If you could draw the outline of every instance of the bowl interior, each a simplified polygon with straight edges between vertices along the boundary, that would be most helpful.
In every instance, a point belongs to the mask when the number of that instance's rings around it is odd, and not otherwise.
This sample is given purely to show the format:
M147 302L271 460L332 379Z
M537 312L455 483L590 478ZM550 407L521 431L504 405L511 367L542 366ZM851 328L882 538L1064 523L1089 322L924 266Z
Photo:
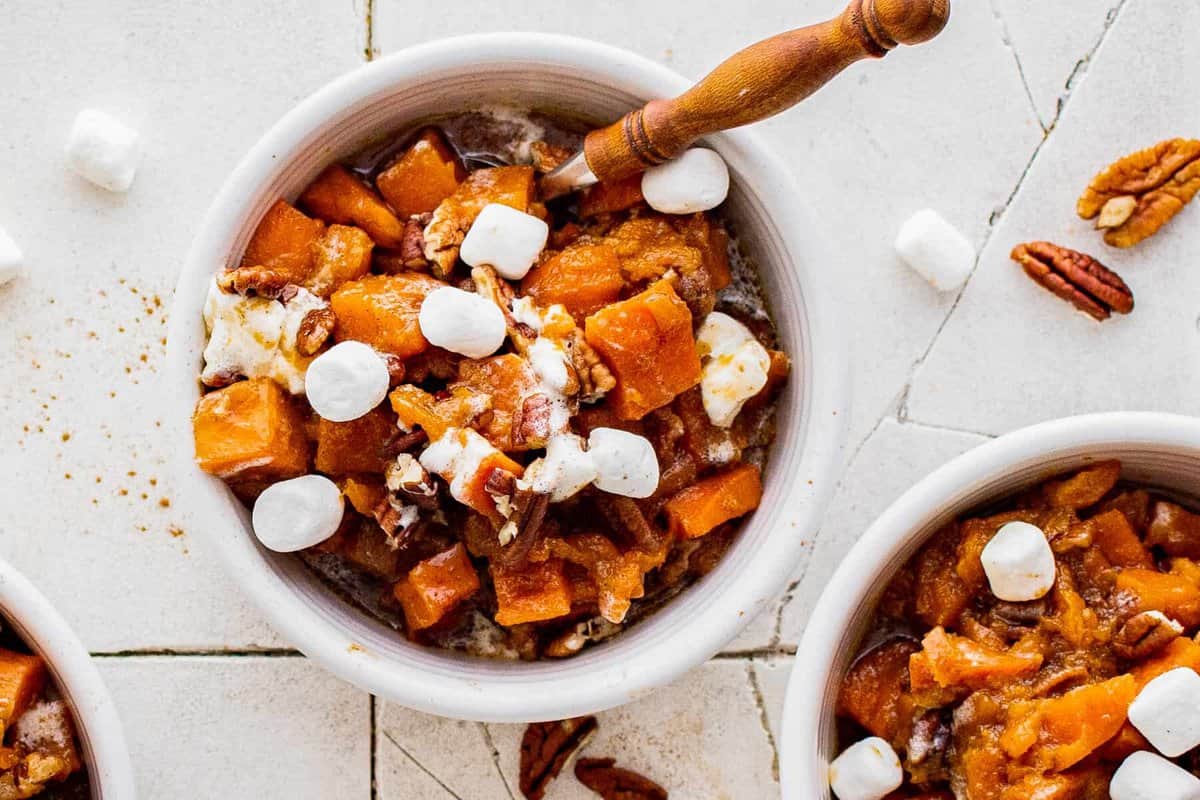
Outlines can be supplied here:
M718 568L646 620L613 639L565 662L504 663L418 647L335 595L296 558L270 553L255 545L247 513L220 482L185 465L182 480L199 486L192 501L212 528L228 564L283 633L310 655L347 679L416 708L452 716L504 720L551 718L593 711L624 702L707 658L774 597L799 554L798 535L811 528L832 484L841 423L833 403L814 397L815 380L825 381L828 397L841 396L840 375L814 375L814 291L800 270L818 259L797 242L796 229L811 230L792 195L788 175L748 137L724 134L707 142L725 157L734 179L725 212L749 257L757 263L782 346L794 359L794 374L778 410L779 436L770 456L762 505ZM454 111L500 104L607 122L654 96L670 96L687 84L678 75L621 51L566 39L548 49L544 38L511 47L477 47L474 62L465 67L461 47L435 48L422 54L421 69L389 69L388 58L367 68L376 79L355 82L353 91L314 97L291 114L239 167L211 211L180 282L171 329L176 388L186 386L176 408L180 449L191 457L190 425L185 418L201 393L197 382L204 340L200 311L210 275L239 257L261 214L278 196L293 199L322 168L391 134ZM834 407L834 417L815 436L826 444L811 447L814 405ZM404 684L388 669L406 665ZM801 526L786 539L779 531ZM570 42L572 56L556 47ZM759 579L748 589L747 572Z
M874 610L891 578L933 534L957 517L977 511L1057 475L1077 470L1097 461L1115 458L1123 463L1123 480L1149 486L1184 499L1200 500L1200 420L1156 414L1105 414L1072 418L1036 426L1009 435L961 456L920 482L888 509L871 527L840 566L815 609L790 682L785 706L783 787L786 798L832 798L824 770L838 752L834 709L840 684L868 631Z

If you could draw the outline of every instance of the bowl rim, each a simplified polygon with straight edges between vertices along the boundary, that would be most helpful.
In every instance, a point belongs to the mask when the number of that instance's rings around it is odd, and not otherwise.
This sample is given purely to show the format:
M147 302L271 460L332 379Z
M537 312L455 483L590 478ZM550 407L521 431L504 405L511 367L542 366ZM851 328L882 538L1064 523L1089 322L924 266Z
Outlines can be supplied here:
M1057 454L1102 455L1106 448L1143 445L1193 451L1200 460L1200 418L1161 412L1121 411L1077 415L1040 422L1002 435L962 453L920 479L877 517L843 558L815 604L791 670L782 713L781 734L781 787L784 800L807 800L829 796L825 764L817 748L824 722L817 710L823 707L826 687L838 657L836 646L873 588L891 577L884 574L888 563L913 543L937 516L939 507L952 502L970 487L1022 467L1051 459Z
M645 691L667 683L715 654L753 618L743 609L759 607L782 590L804 547L790 529L815 530L841 471L849 395L846 341L840 336L823 267L833 262L786 165L769 149L745 131L727 132L709 139L749 156L763 184L755 189L775 205L770 217L790 251L801 256L788 266L804 289L809 361L805 371L822 377L818 384L807 388L803 448L795 459L808 481L799 513L766 536L750 562L752 575L738 574L708 604L717 621L691 620L625 661L574 675L554 692L506 681L436 677L363 651L338 625L308 612L306 604L275 575L249 557L255 544L217 533L228 522L211 484L220 482L198 471L192 460L191 415L198 375L181 342L193 339L200 275L206 285L215 269L213 254L227 253L230 241L222 232L245 221L229 219L238 199L254 192L272 170L279 153L288 153L338 112L405 79L443 69L467 69L482 61L516 66L548 63L568 69L576 66L605 74L612 85L654 96L671 96L687 88L691 82L663 65L620 48L576 37L537 33L494 33L460 36L417 45L371 62L330 82L289 111L259 139L228 177L203 219L179 279L171 313L166 373L169 426L180 498L209 529L201 538L213 543L229 574L284 638L330 672L358 686L417 710L464 719L504 722L553 719L595 712L631 701ZM777 482L788 481L788 495L800 506L800 475L778 475Z
M122 800L136 797L134 774L121 721L109 691L87 649L62 616L32 582L7 561L0 559L0 612L29 648L44 659L58 691L68 702L77 727L89 776L92 797Z

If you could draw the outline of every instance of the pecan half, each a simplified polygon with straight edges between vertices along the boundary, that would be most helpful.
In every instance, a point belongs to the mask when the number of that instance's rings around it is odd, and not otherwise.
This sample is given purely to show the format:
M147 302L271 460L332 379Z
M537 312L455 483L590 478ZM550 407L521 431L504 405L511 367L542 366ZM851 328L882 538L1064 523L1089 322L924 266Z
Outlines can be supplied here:
M1200 189L1200 140L1179 138L1164 141L1121 158L1094 177L1077 202L1077 213L1084 219L1097 218L1097 227L1105 230L1105 242L1116 247L1129 247L1153 235L1188 203Z
M526 728L521 742L519 774L519 787L524 797L530 800L541 800L549 783L557 776L566 762L585 742L597 728L596 717L589 716L553 722L532 723Z
M1132 292L1120 277L1089 255L1044 241L1036 241L1019 245L1012 250L1011 258L1019 263L1031 278L1058 296L1099 321L1107 319L1111 312L1126 314L1133 310L1134 302Z
M316 354L332 334L336 322L336 318L332 309L326 307L310 310L302 319L297 331L296 349L302 356L311 356Z
M575 775L579 781L606 800L668 800L668 792L658 784L635 772L615 766L615 760L611 758L587 758L578 760L575 766Z
M298 287L291 283L291 276L284 272L261 266L243 266L221 272L216 279L218 285L223 291L240 294L244 296L258 296L271 299L277 299L285 302L296 293Z
M1113 649L1120 657L1132 660L1141 659L1153 654L1164 647L1183 633L1183 626L1158 611L1147 611L1135 615L1127 620L1117 631L1113 639Z

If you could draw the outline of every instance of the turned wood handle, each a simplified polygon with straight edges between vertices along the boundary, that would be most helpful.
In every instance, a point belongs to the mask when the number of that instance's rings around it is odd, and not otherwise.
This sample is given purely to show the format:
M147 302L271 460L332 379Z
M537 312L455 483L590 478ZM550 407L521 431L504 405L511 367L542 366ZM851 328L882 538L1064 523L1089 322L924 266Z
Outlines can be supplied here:
M813 93L850 64L867 57L880 58L899 44L917 44L935 37L948 22L950 0L853 0L837 18L768 38L731 56L684 94L670 100L654 100L608 127L591 132L586 138L584 149L587 164L599 180L612 180L630 175L675 157L701 136L759 121L787 109Z

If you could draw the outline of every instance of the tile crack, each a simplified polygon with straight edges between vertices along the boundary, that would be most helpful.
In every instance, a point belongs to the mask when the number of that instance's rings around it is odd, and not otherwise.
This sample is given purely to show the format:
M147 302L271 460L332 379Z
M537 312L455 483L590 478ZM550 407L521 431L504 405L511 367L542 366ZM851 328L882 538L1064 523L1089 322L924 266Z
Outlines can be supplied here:
M385 730L382 735L417 767L423 772L451 797L455 800L464 800L464 798L455 792L435 774L421 763L388 732Z
M989 0L991 13L1000 30L1002 44L1011 52L1022 87L1035 117L1038 121L1044 134L1047 130L1046 122L1042 119L1026 75L1021 58L1013 41L1006 21L1003 14L997 4L997 0Z
M758 711L760 724L768 742L772 755L772 776L777 784L779 780L779 751L774 735L771 730L766 702L756 673L754 660L750 659L745 666L748 680L755 702Z
M499 750L495 744L489 728L486 723L480 722L478 724L485 743L491 754L494 767L501 780L510 800L516 800L516 797L506 775L500 765L500 755Z

